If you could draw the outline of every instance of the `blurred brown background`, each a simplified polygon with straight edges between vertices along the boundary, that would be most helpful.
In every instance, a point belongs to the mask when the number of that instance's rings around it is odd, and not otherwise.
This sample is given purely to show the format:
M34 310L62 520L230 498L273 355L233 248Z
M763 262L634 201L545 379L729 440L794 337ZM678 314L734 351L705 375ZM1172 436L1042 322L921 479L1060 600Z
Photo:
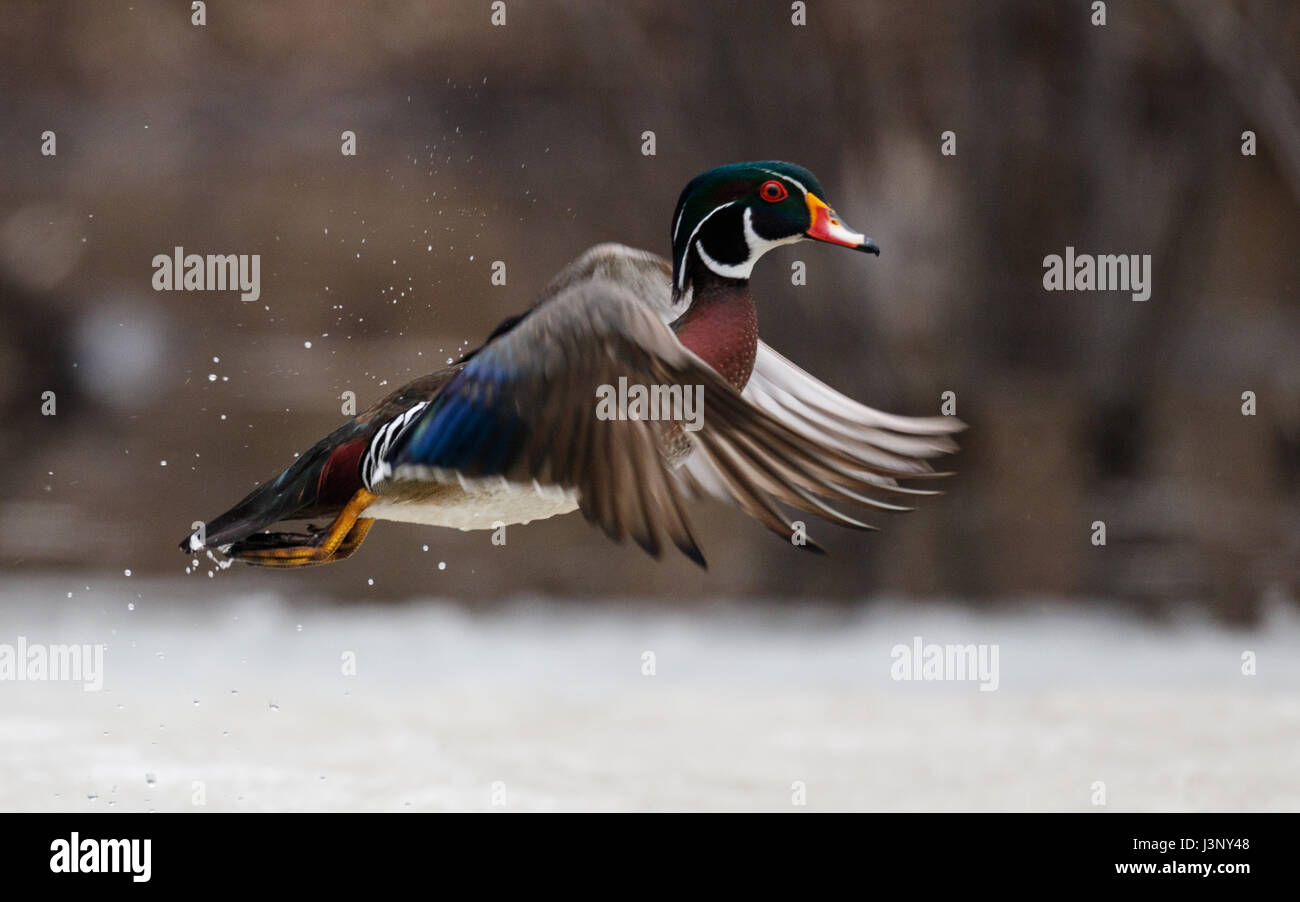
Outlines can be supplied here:
M813 526L831 557L797 554L730 510L695 508L710 572L611 545L576 516L511 529L506 548L491 547L487 535L381 523L358 556L341 565L283 574L238 568L181 585L390 598L426 593L485 599L526 592L683 598L748 595L860 597L884 590L988 600L1044 594L1134 600L1161 611L1188 601L1245 620L1270 596L1300 593L1300 6L1292 2L1110 3L1105 27L1091 26L1089 3L809 2L806 27L792 26L790 2L506 2L507 26L492 27L489 2L208 3L206 27L191 26L188 2L7 3L1 17L0 398L0 559L6 573L181 574L187 562L174 548L193 520L215 516L341 421L340 394L355 390L360 406L479 341L584 247L609 239L666 253L673 202L690 176L725 161L782 157L812 168L845 219L883 245L879 260L806 244L780 249L758 267L754 284L766 340L851 397L897 413L932 414L947 390L970 426L946 495L866 536ZM151 258L180 244L187 252L262 254L262 299L244 304L232 293L153 292ZM1045 293L1042 258L1069 245L1088 253L1152 254L1152 300L1134 304L1126 293ZM358 156L340 155L341 131L357 132ZM508 263L508 285L489 284L492 260ZM808 285L790 285L791 261L807 262ZM39 154L43 131L57 132L57 157ZM1092 521L1107 522L1107 547L1090 544ZM957 156L939 154L943 131L957 133ZM57 416L41 416L41 392L56 392ZM1245 129L1257 132L1258 156L1241 155ZM1257 393L1258 415L1241 415L1246 390ZM645 130L656 132L657 155L640 153Z

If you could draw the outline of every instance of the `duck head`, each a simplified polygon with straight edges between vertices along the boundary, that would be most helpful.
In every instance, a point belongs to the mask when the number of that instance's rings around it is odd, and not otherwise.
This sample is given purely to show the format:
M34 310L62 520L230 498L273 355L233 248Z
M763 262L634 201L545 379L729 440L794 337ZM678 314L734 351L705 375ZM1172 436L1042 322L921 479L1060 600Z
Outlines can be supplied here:
M688 184L680 196L673 219L673 290L675 299L687 294L694 282L701 279L748 280L755 262L771 248L811 238L879 255L879 248L873 241L847 227L824 199L824 190L812 172L794 164L775 160L724 165L699 175Z

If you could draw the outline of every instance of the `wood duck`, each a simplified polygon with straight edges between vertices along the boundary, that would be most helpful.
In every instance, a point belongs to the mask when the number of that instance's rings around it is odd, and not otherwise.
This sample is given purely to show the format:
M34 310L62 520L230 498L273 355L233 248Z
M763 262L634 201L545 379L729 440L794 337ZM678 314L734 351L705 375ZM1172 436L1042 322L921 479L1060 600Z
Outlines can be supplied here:
M477 348L451 366L406 384L314 445L285 470L179 544L188 555L209 548L253 565L293 567L340 561L357 550L378 518L467 529L489 529L578 511L616 542L628 536L657 558L665 538L701 567L706 565L686 516L684 498L708 496L736 505L794 546L821 551L779 505L857 529L875 528L840 509L848 504L892 511L911 509L876 496L937 494L899 484L898 479L937 476L928 460L957 448L950 435L965 427L953 417L904 417L873 410L829 388L760 341L748 280L758 258L776 246L811 239L879 255L877 245L841 222L812 173L788 162L767 161L721 166L697 177L682 191L672 222L672 260L612 243L593 247L558 274L526 313L507 319ZM652 419L629 408L626 416L598 416L601 388L631 384L700 394L704 413L694 425L676 415ZM277 522L328 517L332 522L304 533L262 532Z

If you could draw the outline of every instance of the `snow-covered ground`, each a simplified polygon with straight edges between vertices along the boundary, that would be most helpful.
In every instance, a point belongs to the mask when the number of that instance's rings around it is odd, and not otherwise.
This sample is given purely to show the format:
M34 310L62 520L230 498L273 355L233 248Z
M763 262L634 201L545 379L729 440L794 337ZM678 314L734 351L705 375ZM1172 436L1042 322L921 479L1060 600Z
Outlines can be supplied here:
M850 609L807 603L730 603L669 609L617 602L591 605L531 599L473 612L453 602L430 600L394 606L330 605L267 595L236 597L209 583L209 597L197 601L194 585L113 578L107 587L76 579L9 582L0 589L0 643L104 643L102 692L69 682L0 682L0 810L1091 810L1102 783L1107 810L1300 810L1300 615L1280 604L1262 630L1232 631L1200 621L1158 625L1097 606L1026 603L984 616L953 606L875 600ZM985 693L972 682L904 682L891 679L892 649L920 635L925 643L997 644L999 688ZM1244 652L1253 652L1258 674L1242 675Z

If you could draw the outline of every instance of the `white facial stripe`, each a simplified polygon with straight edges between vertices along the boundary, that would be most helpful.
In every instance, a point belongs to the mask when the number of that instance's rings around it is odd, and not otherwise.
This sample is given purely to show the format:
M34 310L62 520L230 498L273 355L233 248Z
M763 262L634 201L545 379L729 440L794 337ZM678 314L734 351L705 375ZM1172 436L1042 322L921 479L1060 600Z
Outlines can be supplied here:
M757 234L753 227L752 220L752 208L746 208L744 218L744 234L751 264L769 250L775 247L787 244L796 243L804 239L803 234L796 234L780 239L767 239Z
M764 172L782 179L797 187L805 195L809 194L807 188L802 184L796 180L784 174L772 170L764 169L760 169Z
M746 207L743 216L743 236L747 250L747 259L739 264L723 264L713 259L704 248L702 240L696 242L696 248L706 266L714 273L725 278L740 279L748 279L752 272L753 266L762 255L772 248L802 240L803 235L793 235L782 239L774 240L764 238L756 233L752 225L753 209Z
M685 246L686 250L683 253L683 257L678 263L678 280L677 289L680 291L684 290L684 286L686 274L686 256L689 252L689 249L700 229L709 218L722 210L734 205L737 201L731 201L716 207L700 220L692 232Z
M753 265L752 258L735 265L722 264L710 257L704 248L702 242L696 242L696 248L702 261L712 272L725 278L738 279L748 279L752 271Z

